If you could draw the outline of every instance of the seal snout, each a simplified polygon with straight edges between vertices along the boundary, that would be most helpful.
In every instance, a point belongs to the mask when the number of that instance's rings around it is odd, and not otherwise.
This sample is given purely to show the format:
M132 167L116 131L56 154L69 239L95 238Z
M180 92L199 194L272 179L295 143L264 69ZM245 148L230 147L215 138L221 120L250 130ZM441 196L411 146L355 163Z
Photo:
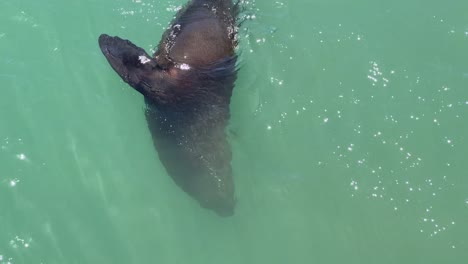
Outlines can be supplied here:
M101 34L98 40L98 42L102 52L106 55L110 55L111 53L110 47L112 47L113 37L110 36L106 34Z

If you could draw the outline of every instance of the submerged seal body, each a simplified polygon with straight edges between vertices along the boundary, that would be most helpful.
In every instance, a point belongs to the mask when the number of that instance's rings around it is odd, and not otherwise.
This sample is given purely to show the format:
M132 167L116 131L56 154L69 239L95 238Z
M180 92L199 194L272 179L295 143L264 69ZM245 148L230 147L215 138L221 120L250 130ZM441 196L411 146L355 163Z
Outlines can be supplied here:
M236 19L238 8L229 0L192 0L178 12L170 27L164 33L156 51L153 56L148 55L145 51L127 40L102 34L99 38L100 48L110 64L123 80L144 96L147 107L145 113L149 129L160 160L168 173L181 188L200 203L203 207L211 209L223 216L233 215L235 205L234 188L231 165L231 150L226 136L225 129L229 119L229 104L236 77L236 55L237 35Z

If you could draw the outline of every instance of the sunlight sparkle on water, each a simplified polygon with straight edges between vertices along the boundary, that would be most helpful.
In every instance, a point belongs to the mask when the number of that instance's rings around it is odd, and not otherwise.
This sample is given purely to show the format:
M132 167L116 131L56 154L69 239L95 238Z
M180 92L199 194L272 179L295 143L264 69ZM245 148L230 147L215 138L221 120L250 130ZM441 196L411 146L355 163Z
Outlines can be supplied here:
M10 187L15 187L19 181L18 179L13 179L12 181L11 179L9 183Z
M359 186L358 188L358 182L356 181L352 181L350 184L354 190L358 190Z

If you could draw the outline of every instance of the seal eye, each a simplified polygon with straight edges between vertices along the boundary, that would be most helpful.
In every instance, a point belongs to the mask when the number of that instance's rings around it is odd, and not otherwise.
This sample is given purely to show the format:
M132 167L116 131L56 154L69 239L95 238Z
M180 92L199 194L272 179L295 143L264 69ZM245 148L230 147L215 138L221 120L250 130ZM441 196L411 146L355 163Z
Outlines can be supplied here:
M156 64L153 68L154 69L161 70L165 71L163 70L166 70L166 67L162 66L164 65Z

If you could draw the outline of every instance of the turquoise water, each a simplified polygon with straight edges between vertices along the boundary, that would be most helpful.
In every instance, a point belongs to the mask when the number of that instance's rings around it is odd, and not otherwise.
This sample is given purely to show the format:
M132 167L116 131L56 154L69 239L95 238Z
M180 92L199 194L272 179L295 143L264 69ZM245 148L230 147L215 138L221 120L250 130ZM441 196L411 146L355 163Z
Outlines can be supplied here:
M69 1L4 1L0 2L0 180L0 263L169 263L346 263L351 264L392 263L466 263L468 256L468 164L466 160L468 145L468 21L466 17L468 1L410 1L273 1L259 0L246 2L239 50L241 68L231 104L230 142L233 149L233 165L238 203L234 217L222 218L202 208L172 182L157 158L145 120L143 98L120 79L109 66L96 43L101 32L124 37L149 50L156 45L166 25L184 1L163 0Z

